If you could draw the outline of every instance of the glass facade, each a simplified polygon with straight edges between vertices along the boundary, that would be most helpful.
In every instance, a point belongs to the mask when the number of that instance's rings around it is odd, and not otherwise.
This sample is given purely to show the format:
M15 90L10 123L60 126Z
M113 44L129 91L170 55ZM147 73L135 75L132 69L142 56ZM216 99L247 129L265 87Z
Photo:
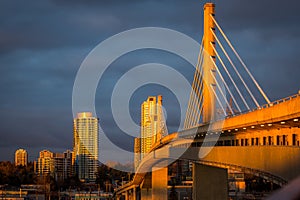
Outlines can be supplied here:
M92 113L88 112L84 112L82 113L78 113L76 118L74 120L74 139L73 150L74 156L73 160L75 168L75 172L82 181L89 182L94 182L96 179L96 174L98 166L98 152L99 132L99 128L98 119L92 116Z
M167 135L167 130L166 125L163 114L162 107L162 97L160 94L157 98L154 96L149 96L147 100L142 103L141 108L141 159L143 158L145 154L149 152L152 147L152 145L159 141L161 138Z

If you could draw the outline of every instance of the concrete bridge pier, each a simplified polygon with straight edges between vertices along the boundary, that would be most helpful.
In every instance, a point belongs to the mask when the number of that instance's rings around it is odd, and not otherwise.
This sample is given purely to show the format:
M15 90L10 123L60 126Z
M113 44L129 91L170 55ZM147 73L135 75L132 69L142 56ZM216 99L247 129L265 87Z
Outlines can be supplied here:
M152 199L159 200L167 200L168 198L168 167L162 167L164 168L157 167L153 167L152 170Z
M193 165L193 199L196 200L224 200L228 199L228 186L227 179L228 181L227 169L225 169L209 166L208 166L195 163Z
M133 185L132 187L127 190L123 191L122 193L116 194L116 195L115 199L118 200L135 200L140 199L139 196L137 189L137 186Z
M150 173L147 173L144 178L144 179L141 184L140 187L140 199L145 200L152 200L152 177Z
M152 167L152 172L146 174L142 183L140 186L140 196L142 200L153 200L151 199L160 200L167 200L168 198L168 167L162 167L154 166L156 167Z
M142 188L141 191L141 199L144 200L152 200L151 193L151 187L150 189L148 188Z
M134 187L132 191L132 198L130 199L134 200L137 200L137 188Z

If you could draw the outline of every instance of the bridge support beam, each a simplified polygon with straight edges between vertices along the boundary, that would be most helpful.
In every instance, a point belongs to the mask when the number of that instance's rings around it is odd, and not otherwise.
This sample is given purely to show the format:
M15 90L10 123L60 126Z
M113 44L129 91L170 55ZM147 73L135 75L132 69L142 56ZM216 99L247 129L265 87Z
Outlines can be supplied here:
M152 170L152 199L159 200L167 200L168 198L168 191L167 187L168 179L168 167L159 168L155 167L153 167Z
M193 199L196 200L223 200L228 198L228 185L227 181L228 177L227 173L227 169L217 168L218 167L207 166L199 164L194 163L193 166Z

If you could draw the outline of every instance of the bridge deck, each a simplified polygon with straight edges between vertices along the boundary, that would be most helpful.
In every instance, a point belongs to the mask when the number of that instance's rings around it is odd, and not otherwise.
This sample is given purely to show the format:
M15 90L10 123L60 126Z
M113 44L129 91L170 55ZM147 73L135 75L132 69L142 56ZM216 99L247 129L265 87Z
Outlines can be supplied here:
M279 101L272 105L266 106L253 111L228 118L222 121L218 121L210 124L206 124L176 133L171 134L154 145L149 154L147 160L143 160L139 168L143 169L141 173L137 173L134 177L133 181L118 189L119 192L140 184L145 176L145 171L160 162L173 162L176 158L171 154L175 154L169 150L175 149L176 143L183 144L185 139L187 144L191 144L191 138L199 141L205 137L207 132L218 132L220 135L220 139L228 137L236 138L238 133L245 135L250 133L255 135L259 134L263 137L263 131L268 132L268 135L272 135L272 130L277 130L277 134L283 135L288 133L287 129L292 130L298 134L300 125L300 95L295 95L284 100ZM214 164L225 167L228 166L238 166L257 171L266 172L260 174L269 175L274 175L275 179L285 181L289 181L300 175L300 148L288 146L270 146L271 144L261 146L258 144L257 146L249 145L241 146L239 145L235 146L231 145L230 146L214 147L203 159L198 157L199 148L190 148L195 152L184 158L192 161ZM177 148L182 152L184 149ZM271 124L273 126L267 126Z

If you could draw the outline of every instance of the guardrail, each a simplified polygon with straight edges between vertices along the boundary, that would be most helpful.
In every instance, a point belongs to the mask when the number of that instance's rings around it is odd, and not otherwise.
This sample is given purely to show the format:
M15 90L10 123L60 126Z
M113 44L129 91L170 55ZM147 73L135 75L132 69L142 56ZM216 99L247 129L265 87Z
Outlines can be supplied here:
M274 101L268 104L265 104L259 107L253 109L240 112L230 115L229 115L225 117L226 119L229 118L241 115L242 114L244 114L249 113L254 111L268 108L278 104L283 103L289 101L298 97L300 97L300 93L290 96L286 97L285 98Z

